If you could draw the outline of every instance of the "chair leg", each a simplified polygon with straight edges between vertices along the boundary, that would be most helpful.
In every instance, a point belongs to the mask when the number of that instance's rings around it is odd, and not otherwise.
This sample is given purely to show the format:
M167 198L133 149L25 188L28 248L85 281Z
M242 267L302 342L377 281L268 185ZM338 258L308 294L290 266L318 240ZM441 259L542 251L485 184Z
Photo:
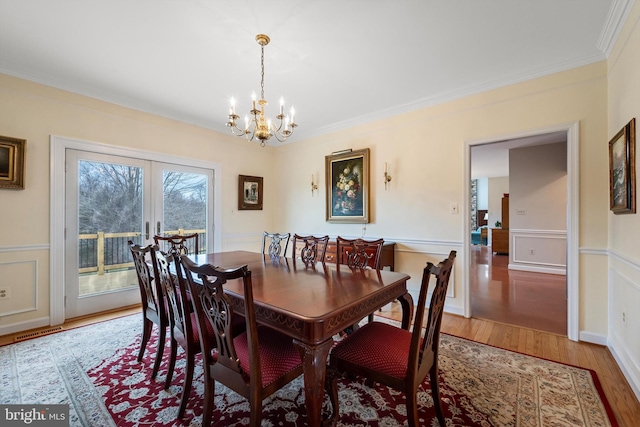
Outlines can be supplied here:
M212 417L215 406L215 382L210 376L208 372L209 367L205 367L204 379L205 385L204 398L203 417L202 426L207 427L211 425Z
M261 427L262 405L262 400L255 398L251 398L249 403L250 405L250 416L249 427Z
M166 327L159 326L159 331L158 346L156 355L154 365L151 376L152 379L155 379L159 369L163 355L166 338Z
M406 404L407 418L409 427L419 427L418 418L417 392L418 390L410 390L406 395Z
M169 364L168 363L167 373L165 381L165 390L168 390L170 386L177 356L177 349L179 344L172 337L171 344Z
M146 318L143 312L143 333L141 341L140 349L138 355L137 361L141 363L144 353L145 349L150 337L153 326L153 322Z
M437 418L441 427L446 427L445 419L443 413L439 391L438 372L438 368L435 362L430 371L430 381L432 393L432 397L434 402L434 406L436 411Z
M190 392L192 384L194 368L195 360L195 356L192 351L187 350L186 359L186 372L183 387L180 406L178 412L178 418L181 419L184 415L189 397Z

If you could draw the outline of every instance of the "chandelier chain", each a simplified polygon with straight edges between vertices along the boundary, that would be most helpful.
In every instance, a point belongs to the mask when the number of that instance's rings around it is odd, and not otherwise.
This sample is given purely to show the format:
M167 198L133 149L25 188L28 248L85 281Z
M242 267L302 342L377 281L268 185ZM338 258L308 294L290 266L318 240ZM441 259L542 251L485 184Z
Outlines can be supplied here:
M265 99L264 92L264 45L261 45L261 99L263 100Z

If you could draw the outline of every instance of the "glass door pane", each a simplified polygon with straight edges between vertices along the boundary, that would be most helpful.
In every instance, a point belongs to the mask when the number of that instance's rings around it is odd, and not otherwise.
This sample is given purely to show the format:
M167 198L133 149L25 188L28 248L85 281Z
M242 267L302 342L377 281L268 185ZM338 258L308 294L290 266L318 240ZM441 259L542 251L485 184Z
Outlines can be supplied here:
M136 274L129 249L128 240L145 245L145 212L149 212L149 191L145 191L145 170L149 169L148 162L138 160L76 151L68 154L67 191L76 195L68 198L67 221L67 293L67 318L140 302Z
M161 171L162 191L161 199L156 204L156 212L162 213L155 216L161 218L156 224L156 233L166 236L175 235L185 235L198 233L199 246L198 251L206 254L208 248L213 246L209 243L210 215L209 204L213 174L211 170L207 170L167 164L153 164ZM192 254L194 248L189 248Z

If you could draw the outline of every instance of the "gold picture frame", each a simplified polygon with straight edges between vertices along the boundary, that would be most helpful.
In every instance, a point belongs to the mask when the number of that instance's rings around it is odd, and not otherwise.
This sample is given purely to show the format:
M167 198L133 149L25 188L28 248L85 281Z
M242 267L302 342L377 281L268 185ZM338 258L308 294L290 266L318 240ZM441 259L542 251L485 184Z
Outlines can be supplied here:
M621 129L609 142L609 176L610 198L610 210L615 214L636 213L636 193L635 184L636 180L635 165L635 117L630 122Z
M24 189L25 154L26 140L2 136L0 136L0 188L11 189Z
M326 221L334 223L369 223L369 148L354 151L348 150L333 153L325 157L326 197Z
M263 178L254 176L239 175L238 194L238 210L263 210Z

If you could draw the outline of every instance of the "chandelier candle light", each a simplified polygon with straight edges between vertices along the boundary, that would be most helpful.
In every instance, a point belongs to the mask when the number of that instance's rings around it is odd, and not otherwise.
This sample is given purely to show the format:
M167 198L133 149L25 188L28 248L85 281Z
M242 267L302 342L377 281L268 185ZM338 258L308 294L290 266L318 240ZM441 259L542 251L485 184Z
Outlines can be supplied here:
M293 132L297 125L294 118L295 111L292 106L289 115L284 114L284 99L280 97L280 109L279 114L275 116L278 121L276 126L270 119L265 117L265 107L268 103L265 98L264 93L264 47L270 42L270 38L266 35L262 34L258 34L255 39L261 47L261 98L257 101L255 91L252 95L252 108L249 115L245 115L245 123L244 128L238 127L237 121L240 117L236 114L235 105L235 99L231 98L230 114L228 116L229 120L226 124L230 127L232 134L236 136L245 136L247 140L252 141L257 138L263 147L273 135L280 143L287 139Z

